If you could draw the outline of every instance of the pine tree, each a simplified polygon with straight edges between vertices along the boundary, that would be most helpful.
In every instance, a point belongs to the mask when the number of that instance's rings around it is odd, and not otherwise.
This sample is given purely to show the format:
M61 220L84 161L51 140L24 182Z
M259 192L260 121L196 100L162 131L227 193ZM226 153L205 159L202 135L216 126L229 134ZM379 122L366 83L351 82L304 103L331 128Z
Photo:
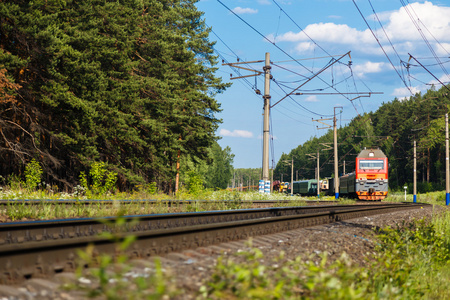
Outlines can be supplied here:
M19 84L17 109L13 109L10 103L2 101L2 122L15 120L18 126L4 130L9 139L19 137L15 143L17 150L9 160L3 160L2 164L17 172L21 161L34 157L41 161L48 178L68 187L75 183L81 170L86 170L94 161L105 161L110 169L118 171L121 187L129 187L141 181L156 181L161 189L168 191L175 174L174 166L179 152L205 160L215 139L215 131L220 121L216 116L221 108L214 98L215 93L222 92L227 87L214 74L216 61L201 12L197 11L194 0L180 1L56 1L4 1L0 3L0 68L6 69L15 83ZM8 146L2 141L3 149ZM5 148L0 155L5 155Z

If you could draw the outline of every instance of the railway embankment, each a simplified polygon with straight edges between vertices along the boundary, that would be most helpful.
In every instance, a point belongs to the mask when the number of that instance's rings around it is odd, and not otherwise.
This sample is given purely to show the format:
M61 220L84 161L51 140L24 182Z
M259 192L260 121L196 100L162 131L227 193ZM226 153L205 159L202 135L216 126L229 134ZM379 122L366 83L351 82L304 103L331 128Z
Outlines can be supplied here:
M310 262L331 280L336 274L326 272L327 268L320 266L326 254L328 263L323 264L329 266L340 260L341 271L350 264L363 267L368 266L376 253L379 241L376 236L378 231L389 226L400 229L414 220L429 219L440 212L441 207L423 206L422 208L358 218L266 235L256 236L250 240L246 239L172 253L157 258L143 259L132 259L120 264L105 259L103 265L82 270L79 274L63 272L47 279L36 278L14 286L0 286L0 295L22 299L83 299L89 295L97 295L101 298L111 298L132 295L139 299L150 295L163 298L194 299L205 296L218 299L222 296L232 296L239 297L239 293L251 292L257 290L273 291L280 284L284 286L278 292L287 294L286 287L296 287L291 291L294 298L309 292L294 278L296 261L303 269L306 262ZM312 267L308 270L303 270L302 274L310 274ZM285 279L280 278L285 268ZM88 250L84 258L89 259ZM65 285L68 289L61 288Z

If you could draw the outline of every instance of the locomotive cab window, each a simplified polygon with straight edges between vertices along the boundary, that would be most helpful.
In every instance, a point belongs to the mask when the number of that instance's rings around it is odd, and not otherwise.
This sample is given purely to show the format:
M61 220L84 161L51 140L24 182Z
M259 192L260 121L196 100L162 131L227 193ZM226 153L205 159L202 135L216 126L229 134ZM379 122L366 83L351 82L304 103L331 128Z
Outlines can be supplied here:
M359 162L359 168L362 169L384 169L384 161L382 160L363 160Z

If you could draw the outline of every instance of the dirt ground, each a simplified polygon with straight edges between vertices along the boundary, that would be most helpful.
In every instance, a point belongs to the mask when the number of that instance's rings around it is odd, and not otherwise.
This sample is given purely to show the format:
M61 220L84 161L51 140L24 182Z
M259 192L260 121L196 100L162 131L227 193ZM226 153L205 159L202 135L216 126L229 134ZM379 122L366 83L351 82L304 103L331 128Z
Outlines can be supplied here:
M374 242L375 228L381 229L387 226L394 228L410 223L414 219L431 219L433 215L446 209L442 207L423 206L423 208L361 218L325 225L306 228L253 239L253 247L258 247L263 253L265 262L272 263L274 258L278 257L280 252L284 251L285 259L294 260L297 256L307 257L314 253L318 254L328 252L329 261L334 261L345 251L354 263L361 265L367 264L367 256L374 252L375 240ZM173 274L177 277L177 281L188 291L192 292L192 295L185 294L179 299L190 299L200 287L206 278L211 276L218 256L233 256L233 260L240 261L234 254L235 252L249 249L245 242L234 242L214 247L211 252L199 255L200 251L184 253L184 258L180 255L171 255L167 258L166 265L172 265ZM172 264L172 259L179 259L178 263ZM208 248L203 251L208 252Z
M273 264L273 259L279 256L281 251L285 252L284 259L293 261L297 256L308 257L312 254L318 254L328 252L329 261L334 261L345 251L353 262L362 265L367 263L367 257L373 252L376 241L374 228L383 228L387 226L394 228L408 223L415 219L430 219L447 208L440 206L424 206L420 208L399 212L360 218L331 224L300 229L256 238L252 239L252 247L260 249L264 256L264 263ZM230 257L237 262L244 260L242 256L236 257L236 252L250 249L247 241L239 241L177 253L173 253L160 258L163 271L170 276L172 284L186 292L175 299L185 300L197 298L199 289L212 276L218 257L226 259ZM35 281L31 280L19 287L0 287L0 299L86 299L86 295L77 291L63 291L58 288L63 282L81 282L74 274L60 274L54 278L43 281ZM128 278L134 278L154 272L154 264L151 259L131 261L133 269L127 273ZM84 278L92 288L96 283ZM102 297L94 299L105 299Z

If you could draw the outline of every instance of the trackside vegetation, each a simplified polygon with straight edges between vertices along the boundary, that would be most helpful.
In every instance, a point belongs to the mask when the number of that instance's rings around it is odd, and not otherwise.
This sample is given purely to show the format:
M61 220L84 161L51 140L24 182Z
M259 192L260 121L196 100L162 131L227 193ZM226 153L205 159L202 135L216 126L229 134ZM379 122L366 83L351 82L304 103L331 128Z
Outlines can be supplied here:
M235 263L233 259L219 260L212 278L202 287L202 297L209 299L275 299L449 299L448 282L450 278L450 258L449 229L444 227L450 220L450 214L446 213L432 220L418 221L395 228L383 228L377 237L376 254L369 258L369 264L365 266L355 265L344 252L337 261L329 261L326 252L308 257L299 257L293 261L265 263L262 253L257 248L237 254L246 256L245 263ZM283 260L283 252L277 260Z
M247 249L230 256L220 256L211 276L205 280L196 294L194 299L448 299L450 295L448 284L450 277L450 212L434 216L433 220L419 220L408 223L401 224L394 228L387 227L376 231L373 238L376 245L374 253L367 257L367 263L362 266L353 262L345 252L338 259L331 261L326 252L297 258L293 260L286 260L282 251L275 259L268 261L260 249L252 247L250 239ZM170 272L164 272L157 257L151 264L151 268L135 276L129 276L133 263L123 256L119 256L120 264L110 256L95 257L99 266L88 273L80 271L78 283L66 286L69 289L82 290L92 297L102 296L108 299L121 299L131 297L135 299L182 299L186 292L179 286L182 286ZM85 262L92 262L93 258L89 249L79 255ZM124 241L121 249L125 248L131 241Z
M402 224L397 228L384 228L376 232L376 254L368 258L368 263L363 266L355 264L344 252L338 260L331 261L326 253L316 254L287 261L283 253L274 261L268 262L260 250L249 245L249 249L236 254L245 260L225 256L218 260L212 275L204 281L196 296L199 299L446 299L450 296L448 286L450 278L450 213L445 213L428 220ZM164 201L170 198L164 193L159 193L153 185L145 186L131 194L108 191L108 175L99 164L92 174L87 174L85 189L73 194L60 193L47 186L41 186L33 191L28 188L26 181L18 180L1 188L0 199L11 201L0 213L2 220L47 219L73 217L94 217L116 215L139 214L248 208L250 203L242 201L286 199L293 200L287 205L304 205L306 201L314 198L294 197L277 194L267 195L256 192L216 191L209 189L194 190L194 195L184 188L175 199L205 199L203 203L168 207ZM80 269L77 283L66 288L80 290L94 298L99 296L108 299L168 299L180 297L185 293L173 274L165 272L157 259L141 274L130 275L133 264L125 255L113 257L103 255L93 257L91 248L79 253L81 259L88 263L94 262L98 267L87 272ZM100 199L155 199L160 202L156 205L143 204L123 205L53 205L43 201L37 204L16 204L14 200L27 199L87 199L87 190ZM444 191L418 195L418 201L440 205L445 202ZM403 193L391 193L387 201L401 202L405 200ZM119 245L122 252L134 241L131 237ZM412 196L408 195L406 200L412 202ZM230 200L225 203L213 200ZM39 177L39 172L29 172Z
M64 1L60 0L12 1L0 1L0 122L2 137L0 144L0 175L5 177L11 174L23 175L26 164L34 159L41 164L45 181L66 190L72 190L78 183L80 172L88 172L94 162L103 162L110 172L118 173L117 186L122 190L129 190L140 184L155 183L159 189L166 192L173 191L178 162L185 167L190 160L195 163L212 161L211 149L217 146L215 133L221 120L216 115L222 110L214 97L230 86L215 75L217 60L213 48L214 42L209 40L210 30L194 4L199 0Z
M413 141L417 142L417 191L423 193L445 189L445 114L449 112L450 100L447 87L437 88L433 87L423 94L419 93L406 99L395 99L384 102L376 111L363 113L355 117L346 125L339 126L337 130L339 167L339 176L343 172L349 173L355 170L355 156L366 147L378 147L388 156L389 166L389 185L392 190L402 191L404 184L408 185L409 192L412 192L413 162ZM327 145L333 145L333 130L331 129L321 135L312 137L306 142L293 149L288 153L281 156L274 171L274 178L280 180L284 173L284 180L290 182L291 168L282 162L294 159L294 170L299 170L298 178L311 179L315 177L316 160L310 160L308 154L320 152L320 175L324 177L330 177L334 175L332 151L323 151Z

